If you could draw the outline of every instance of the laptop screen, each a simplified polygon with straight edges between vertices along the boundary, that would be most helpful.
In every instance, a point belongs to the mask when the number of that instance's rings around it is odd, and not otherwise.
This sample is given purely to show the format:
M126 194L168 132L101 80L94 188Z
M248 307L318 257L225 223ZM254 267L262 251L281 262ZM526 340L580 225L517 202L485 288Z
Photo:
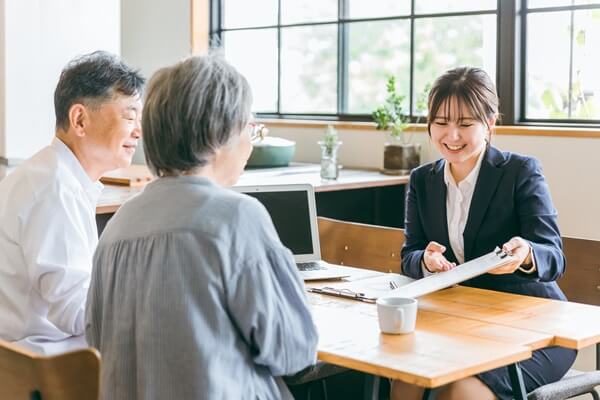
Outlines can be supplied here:
M309 207L308 190L290 190L288 191L244 191L245 194L252 196L262 203L269 213L278 234L283 244L291 250L294 255L313 254L313 240L311 232L311 216Z

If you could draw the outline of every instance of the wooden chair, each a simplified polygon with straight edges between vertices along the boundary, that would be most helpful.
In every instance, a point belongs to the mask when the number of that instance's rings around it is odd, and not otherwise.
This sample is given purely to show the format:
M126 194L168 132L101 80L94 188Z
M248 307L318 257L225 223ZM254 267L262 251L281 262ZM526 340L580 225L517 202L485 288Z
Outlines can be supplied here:
M382 272L390 272L401 273L400 250L404 242L404 234L402 229L362 224L343 221L322 217L318 217L318 225L322 259L331 263L374 270ZM349 370L319 361L314 365L292 377L286 377L286 383L291 386L292 391L296 396L311 399L311 389L319 383L323 398L327 398L327 387L324 379ZM379 391L379 378L365 375L364 398L377 398ZM304 391L300 395L301 391L293 386L303 385Z
M318 224L322 259L330 263L375 270L381 272L388 272L401 273L401 260L400 251L404 241L404 233L403 229L348 222L322 217L318 217Z
M94 349L85 349L48 357L36 354L8 342L0 341L0 397L4 399L17 400L97 400L99 395L100 354Z
M557 282L570 301L595 305L600 305L600 241L563 237L563 246L567 263L566 274ZM589 394L594 400L600 400L600 396L594 388L600 385L600 345L596 344L596 371L586 372L571 369L564 378L557 382L540 387L528 395L529 400L562 400L585 394Z

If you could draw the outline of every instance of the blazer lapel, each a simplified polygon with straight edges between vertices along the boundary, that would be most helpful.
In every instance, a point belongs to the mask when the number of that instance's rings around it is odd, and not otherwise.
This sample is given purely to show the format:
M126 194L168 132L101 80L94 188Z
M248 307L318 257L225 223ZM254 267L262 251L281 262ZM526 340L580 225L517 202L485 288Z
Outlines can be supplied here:
M504 161L504 157L500 151L492 147L489 147L482 163L470 206L469 214L463 235L465 260L471 259L471 253L478 233L493 196L503 174L503 169L498 166Z
M433 164L429 176L427 205L429 224L433 236L438 242L446 247L446 258L452 261L456 259L450 245L448 232L446 204L447 188L444 179L444 161L440 160Z

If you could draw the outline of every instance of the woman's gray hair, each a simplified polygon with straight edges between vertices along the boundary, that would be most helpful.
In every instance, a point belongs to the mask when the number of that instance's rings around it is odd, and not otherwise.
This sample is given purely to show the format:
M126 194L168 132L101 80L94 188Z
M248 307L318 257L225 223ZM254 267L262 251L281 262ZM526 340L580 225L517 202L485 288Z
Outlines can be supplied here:
M142 119L143 138L146 161L152 172L158 176L179 174L207 164L216 150L225 145L235 136L239 135L249 121L252 102L252 95L248 82L234 67L227 63L220 52L214 52L204 56L192 57L156 72L148 84Z

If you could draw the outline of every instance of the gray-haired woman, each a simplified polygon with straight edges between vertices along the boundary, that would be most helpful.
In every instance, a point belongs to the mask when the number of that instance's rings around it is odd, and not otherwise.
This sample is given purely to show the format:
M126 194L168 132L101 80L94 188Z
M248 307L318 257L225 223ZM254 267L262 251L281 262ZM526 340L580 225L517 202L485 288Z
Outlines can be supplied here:
M123 205L106 227L96 252L86 315L86 334L89 344L98 348L103 356L101 375L103 399L277 399L291 396L278 377L294 373L315 362L317 335L307 305L303 285L290 252L281 243L266 211L257 201L227 188L236 182L251 152L251 93L246 79L218 55L191 58L156 73L149 83L142 122L147 163L158 179L148 185L140 195Z

